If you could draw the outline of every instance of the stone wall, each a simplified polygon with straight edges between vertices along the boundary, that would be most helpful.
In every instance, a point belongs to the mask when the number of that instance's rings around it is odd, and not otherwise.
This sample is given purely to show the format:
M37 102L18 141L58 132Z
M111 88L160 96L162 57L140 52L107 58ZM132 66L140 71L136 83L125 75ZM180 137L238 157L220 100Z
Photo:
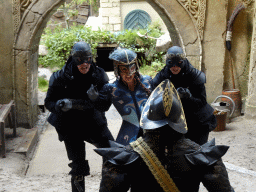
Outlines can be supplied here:
M152 22L156 21L160 23L161 26L163 31L166 32L168 31L166 26L159 15L153 8L151 5L144 0L131 0L133 1L127 0L100 0L100 14L102 18L102 24L103 29L111 31L119 31L124 30L124 20L127 14L131 11L136 9L140 9L146 11L150 16L152 20Z
M100 0L100 7L99 14L102 18L102 28L103 30L116 31L120 31L121 29L121 13L120 4L120 0Z
M245 113L246 117L251 118L255 118L256 116L256 12L255 14L256 7L256 3L253 4L254 9L253 16L254 14L252 29L253 31L251 44L250 59L249 71L248 86L248 92L246 100L245 109Z
M74 11L77 10L78 12L78 14L77 15L70 18L69 19L67 22L64 13L64 11L60 9L52 15L49 21L48 20L47 28L53 29L57 27L55 26L60 26L63 28L67 28L67 23L70 27L71 26L74 24L78 24L82 25L86 24L87 21L89 16L91 15L93 11L89 9L93 9L87 3L83 3L82 5L71 7L70 9Z
M166 26L159 15L148 2L144 1L136 1L122 0L120 1L121 13L121 29L124 30L124 22L125 18L129 12L134 11L132 10L138 9L142 10L146 12L150 15L152 22L157 22L159 23L161 27L163 32L168 32L168 30Z
M224 74L223 76L224 71L225 53L225 34L227 23L227 12L228 2L225 0L221 0L219 1L207 1L207 8L205 25L204 34L204 38L202 42L203 48L203 60L202 64L207 78L206 86L207 94L207 98L210 103L218 96L222 94L224 79ZM222 14L217 14L216 12L220 13Z
M11 99L13 99L13 81L14 77L13 74L14 67L13 62L12 51L14 36L13 22L12 9L12 0L6 0L4 1L0 1L0 11L1 9L0 16L1 20L0 25L1 32L0 33L0 82L0 103L6 103L10 102Z
M248 92L248 82L250 55L251 40L252 36L253 14L253 2L245 8L245 9L241 10L235 19L233 23L232 34L231 47L231 51L226 51L226 58L224 68L224 80L223 89L234 89L232 88L239 89L243 97L245 98ZM233 1L229 1L228 7L229 7L227 16L227 20L229 20L231 15L235 9L239 2ZM235 82L233 86L232 73L232 69L233 69L234 78ZM231 68L232 64L234 66Z
M17 115L18 126L32 128L36 121L38 116L38 103L37 99L38 87L37 83L38 75L38 49L41 36L46 25L50 18L56 11L59 6L64 3L64 0L46 0L42 1L29 1L30 3L27 7L22 16L18 30L17 29L13 45L14 61L14 85L15 93L14 95L16 103Z

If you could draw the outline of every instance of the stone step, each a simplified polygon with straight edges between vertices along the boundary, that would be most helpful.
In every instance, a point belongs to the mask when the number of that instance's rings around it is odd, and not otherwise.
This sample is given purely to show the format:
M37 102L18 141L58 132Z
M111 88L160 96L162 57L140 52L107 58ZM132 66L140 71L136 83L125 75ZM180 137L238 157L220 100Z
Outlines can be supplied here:
M27 156L29 155L33 148L36 144L38 140L39 136L38 129L36 128L31 128L33 129L29 129L25 135L22 141L14 151L14 152L19 153L23 153Z

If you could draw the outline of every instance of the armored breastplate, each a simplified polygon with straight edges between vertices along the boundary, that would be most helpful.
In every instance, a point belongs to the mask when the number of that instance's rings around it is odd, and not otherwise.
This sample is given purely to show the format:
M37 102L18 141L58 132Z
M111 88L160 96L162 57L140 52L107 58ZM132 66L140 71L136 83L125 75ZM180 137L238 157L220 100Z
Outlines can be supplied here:
M116 81L113 85L112 94L112 100L113 104L119 113L122 117L123 121L120 131L117 138L117 142L118 142L125 145L128 144L133 141L136 140L138 132L140 128L139 124L141 113L142 110L148 98L148 96L145 90L138 84L136 86L134 91L130 91L127 87L120 82ZM151 87L150 83L148 78L142 78L141 80L145 87L150 89Z

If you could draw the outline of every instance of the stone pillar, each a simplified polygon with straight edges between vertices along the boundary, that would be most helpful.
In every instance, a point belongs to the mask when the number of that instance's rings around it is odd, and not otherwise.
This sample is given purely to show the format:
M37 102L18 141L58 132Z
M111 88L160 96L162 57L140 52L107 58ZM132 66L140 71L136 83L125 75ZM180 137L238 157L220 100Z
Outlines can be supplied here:
M219 1L207 1L207 6L206 19L204 33L204 38L202 43L203 49L203 57L202 68L205 72L207 77L206 84L207 98L208 102L212 102L216 97L222 94L224 78L223 71L224 73L225 55L225 37L222 35L225 33L227 24L227 5L228 5L226 0L221 0Z
M120 0L100 0L100 14L102 18L102 29L105 30L112 31L112 32L121 30L121 19Z
M13 97L13 61L12 52L14 36L12 12L13 12L12 7L12 0L3 0L5 1L0 1L0 21L1 19L0 26L1 31L0 36L0 88L0 103L6 103L10 102L11 99L15 99Z
M256 116L256 15L254 12L253 26L253 30L251 46L250 61L249 75L248 88L248 95L246 100L245 109L245 116L248 118L255 118ZM256 7L256 4L254 1L254 11Z
M16 38L14 41L13 54L14 52L14 81L15 97L17 113L17 120L18 126L29 128L33 127L37 120L38 114L38 103L37 99L38 87L37 83L38 73L38 48L41 36L45 27L47 22L59 6L64 3L64 0L39 0L37 1L27 1L31 3L29 6L27 6L21 19L19 25L17 32Z

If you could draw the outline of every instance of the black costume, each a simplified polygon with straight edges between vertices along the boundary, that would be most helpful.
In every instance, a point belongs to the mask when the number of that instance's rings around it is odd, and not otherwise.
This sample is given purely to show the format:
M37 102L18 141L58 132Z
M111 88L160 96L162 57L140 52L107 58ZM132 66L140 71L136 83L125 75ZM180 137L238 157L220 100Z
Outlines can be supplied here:
M210 131L214 130L217 125L216 119L213 113L214 109L207 103L205 86L206 78L204 73L193 67L185 57L168 57L169 55L173 55L178 54L182 55L184 53L180 47L174 46L169 49L167 53L166 66L154 77L153 82L154 88L164 80L168 79L171 81L179 93L182 103L185 114L188 127L189 128L186 137L197 143L201 145L207 142ZM170 67L175 65L181 67L181 71L175 75L170 71Z
M190 140L185 138L183 134L187 131L184 115L178 94L172 84L168 80L164 80L153 92L143 110L141 120L141 125L144 130L144 136L126 146L111 141L111 148L98 149L94 150L101 155L107 157L108 161L104 165L102 179L99 192L127 192L131 187L131 192L139 192L143 191L152 192L170 191L181 192L197 192L201 181L209 192L232 192L234 191L230 184L226 169L221 159L228 149L228 146L215 146L214 140L201 146Z
M89 168L88 161L84 159L86 158L85 147L85 141L90 143L98 147L109 147L109 141L114 139L107 126L107 121L104 112L99 112L98 110L94 109L87 95L87 91L92 84L99 89L103 87L108 81L108 77L104 70L98 67L92 62L88 73L82 75L76 66L79 65L74 58L74 54L71 54L64 67L60 70L52 74L49 83L49 87L45 101L45 106L51 113L48 119L49 123L55 127L60 141L64 141L66 147L68 158L73 161L68 165L73 169L69 172L72 176L72 191L78 191L74 185L74 176L79 176L78 180L80 185L84 191L84 180L83 176L89 175ZM90 54L90 49L89 45L83 42L80 42L74 45L73 51L76 47L77 49L82 48L88 49Z

